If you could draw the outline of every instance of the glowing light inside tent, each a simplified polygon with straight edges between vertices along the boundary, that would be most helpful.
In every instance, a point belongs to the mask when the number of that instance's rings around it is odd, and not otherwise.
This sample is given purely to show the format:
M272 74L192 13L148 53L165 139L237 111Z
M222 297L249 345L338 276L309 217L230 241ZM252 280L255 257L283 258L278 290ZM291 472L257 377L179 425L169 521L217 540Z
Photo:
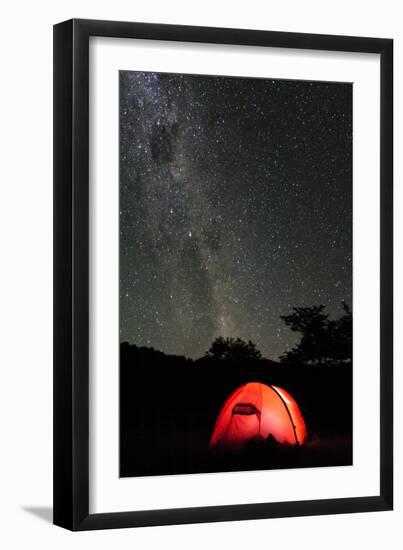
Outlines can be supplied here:
M255 382L251 382L240 387L231 394L222 407L215 424L209 446L213 447L217 445L231 447L241 447L254 438L266 439L271 435L278 443L293 445L303 444L307 437L307 431L302 414L297 404L290 394L283 389Z

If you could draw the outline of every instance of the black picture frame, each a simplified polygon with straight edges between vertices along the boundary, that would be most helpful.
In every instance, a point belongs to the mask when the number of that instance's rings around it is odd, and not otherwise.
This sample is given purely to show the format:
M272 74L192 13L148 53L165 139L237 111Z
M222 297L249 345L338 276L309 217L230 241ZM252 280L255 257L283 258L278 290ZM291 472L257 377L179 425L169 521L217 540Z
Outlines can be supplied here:
M207 522L390 510L393 506L393 217L393 41L389 39L334 36L264 31L72 19L54 26L54 524L72 530L83 530ZM381 244L380 273L380 493L374 496L318 500L248 504L93 514L89 512L89 178L89 41L92 36L256 46L380 54L381 62L380 186Z

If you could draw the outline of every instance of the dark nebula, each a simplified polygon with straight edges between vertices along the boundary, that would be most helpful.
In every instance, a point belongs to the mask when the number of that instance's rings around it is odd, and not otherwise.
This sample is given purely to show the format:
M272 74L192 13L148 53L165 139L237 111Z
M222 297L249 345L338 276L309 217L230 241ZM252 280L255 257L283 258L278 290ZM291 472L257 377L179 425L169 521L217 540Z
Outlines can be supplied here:
M351 306L352 293L352 84L185 75L121 71L120 76L120 339L140 346L151 346L166 353L198 357L206 352L214 338L221 335L253 340L266 358L275 358L294 345L297 337L284 324L279 315L288 315L293 307L324 304L332 317L341 315L340 301L344 300Z

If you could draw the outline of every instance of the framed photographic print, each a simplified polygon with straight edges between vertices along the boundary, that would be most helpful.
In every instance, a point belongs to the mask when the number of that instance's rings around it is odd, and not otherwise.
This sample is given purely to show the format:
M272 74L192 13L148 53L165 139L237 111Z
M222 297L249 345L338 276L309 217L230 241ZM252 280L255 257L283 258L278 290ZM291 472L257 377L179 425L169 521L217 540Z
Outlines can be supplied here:
M393 403L392 354L393 334L392 107L393 44L391 39L333 36L71 19L54 28L54 524L76 530L386 510L393 506Z

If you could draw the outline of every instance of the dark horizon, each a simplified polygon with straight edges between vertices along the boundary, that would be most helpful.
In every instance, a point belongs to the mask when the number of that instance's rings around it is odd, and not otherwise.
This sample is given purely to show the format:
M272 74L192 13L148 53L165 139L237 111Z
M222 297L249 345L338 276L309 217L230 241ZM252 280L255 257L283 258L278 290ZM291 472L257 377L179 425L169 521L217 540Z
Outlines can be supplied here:
M126 340L121 340L119 344L126 344L132 346L134 346L139 349L143 348L161 353L167 356L175 356L184 358L187 360L195 362L204 358L207 356L209 350L207 349L200 356L194 357L189 356L172 352L167 352L165 349L157 348L151 344L146 345L137 343L137 342ZM262 352L260 359L272 362L281 363L281 355L274 358L265 356ZM213 337L211 344L216 340L221 338L225 339L234 340L238 339L243 340L238 337L233 337L229 336L225 337L221 335ZM342 317L341 315L337 318L333 318L329 316L329 321L336 321ZM298 345L299 336L296 336L295 339L294 344ZM349 309L352 310L348 303L344 301L342 303L346 304ZM283 354L284 353L291 350L283 350ZM255 345L256 345L252 340L248 340ZM258 348L260 353L260 350L257 345Z
M191 358L201 357L218 335L253 341L267 359L274 360L294 346L299 338L280 319L280 315L289 315L293 308L323 303L332 319L342 314L341 301L352 304L352 89L351 84L149 73L120 71L120 340Z

